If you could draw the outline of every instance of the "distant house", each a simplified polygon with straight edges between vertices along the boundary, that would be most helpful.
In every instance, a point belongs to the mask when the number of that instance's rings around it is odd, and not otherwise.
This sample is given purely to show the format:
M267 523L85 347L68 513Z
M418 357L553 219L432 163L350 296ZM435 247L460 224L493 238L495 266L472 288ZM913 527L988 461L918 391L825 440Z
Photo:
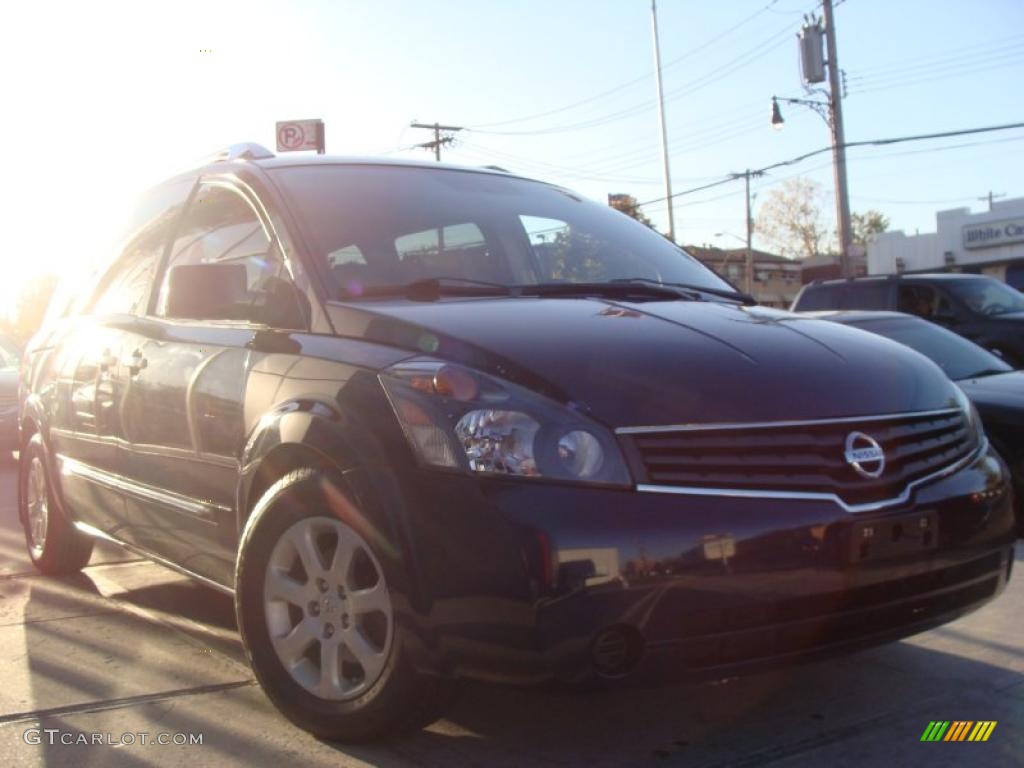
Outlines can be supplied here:
M802 282L806 284L818 280L837 279L843 277L838 255L832 254L820 254L812 258L804 259L802 269ZM863 276L867 274L867 265L865 255L851 254L851 264L854 276Z
M760 304L780 308L788 308L801 287L801 259L791 259L753 248L754 276L752 293ZM694 246L684 246L685 250L720 275L741 289L745 288L746 248L723 249L714 247Z

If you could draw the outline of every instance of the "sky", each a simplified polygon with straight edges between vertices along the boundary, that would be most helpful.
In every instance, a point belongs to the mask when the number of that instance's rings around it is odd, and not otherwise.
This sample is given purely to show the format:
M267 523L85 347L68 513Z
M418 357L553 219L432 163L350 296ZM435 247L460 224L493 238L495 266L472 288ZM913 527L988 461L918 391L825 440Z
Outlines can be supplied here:
M496 166L570 187L598 201L610 193L629 193L642 202L664 197L649 0L377 0L121 3L96 1L9 4L0 36L4 225L7 247L0 257L0 313L28 277L50 271L73 281L109 255L111 236L130 210L133 196L170 175L197 165L220 147L251 140L274 149L276 120L323 118L328 153L429 159L429 153L411 146L432 136L408 126L412 120L466 126L443 152L446 162ZM813 0L660 0L658 10L673 192L683 192L748 168L758 168L829 145L828 129L819 115L802 106L783 105L784 129L769 128L771 95L806 98L801 82L796 37L804 15L819 10ZM849 85L844 107L847 142L1024 122L1024 3L1019 0L844 0L836 6L838 58ZM1024 128L967 137L848 150L851 209L879 209L890 218L892 230L934 231L935 211L960 207L985 210L984 194L1024 197ZM744 234L743 184L735 183L675 198L676 233L679 243L738 246ZM832 171L828 153L753 181L754 206L789 176L807 176L823 185L831 219ZM667 229L665 202L643 207L659 229Z

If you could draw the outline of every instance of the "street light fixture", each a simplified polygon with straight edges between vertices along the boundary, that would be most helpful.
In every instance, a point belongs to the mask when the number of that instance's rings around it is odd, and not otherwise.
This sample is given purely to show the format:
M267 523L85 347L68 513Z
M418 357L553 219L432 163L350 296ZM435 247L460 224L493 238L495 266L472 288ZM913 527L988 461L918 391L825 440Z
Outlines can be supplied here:
M823 101L812 99L806 99L772 96L772 102L771 125L775 130L781 130L785 121L784 120L778 102L780 101L790 104L796 104L808 107L817 113L825 122L827 126L831 129L832 125L829 110L830 105L828 101Z
M773 129L781 130L783 126L784 120L781 114L777 100L775 96L772 97L771 116L771 125Z

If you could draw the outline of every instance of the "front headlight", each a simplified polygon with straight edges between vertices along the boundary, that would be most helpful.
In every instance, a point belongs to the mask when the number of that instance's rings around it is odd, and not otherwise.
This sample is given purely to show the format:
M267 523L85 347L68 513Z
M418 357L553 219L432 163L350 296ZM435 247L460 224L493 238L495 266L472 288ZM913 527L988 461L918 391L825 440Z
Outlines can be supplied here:
M434 360L416 360L397 364L384 371L379 377L410 444L420 461L427 466L462 470L472 473L555 479L626 486L631 480L614 436L607 429L571 409L517 385L456 365Z

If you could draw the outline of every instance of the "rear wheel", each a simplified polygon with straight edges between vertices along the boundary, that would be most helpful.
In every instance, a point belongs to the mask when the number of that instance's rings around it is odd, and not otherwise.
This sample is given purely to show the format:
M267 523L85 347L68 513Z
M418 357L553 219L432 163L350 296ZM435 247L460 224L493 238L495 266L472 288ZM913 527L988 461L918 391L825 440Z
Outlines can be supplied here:
M38 433L31 437L20 454L19 469L19 494L20 516L23 522L28 552L33 563L43 573L54 575L77 572L89 562L93 547L93 539L77 530L67 519L55 502L43 449L41 438Z
M322 489L323 475L303 469L285 477L268 490L252 514L243 536L236 575L236 608L241 635L255 673L271 701L294 723L321 737L342 740L365 740L399 729L422 725L437 717L436 706L449 698L450 682L418 673L412 667L401 633L396 631L396 612L383 565L366 538L332 512Z

